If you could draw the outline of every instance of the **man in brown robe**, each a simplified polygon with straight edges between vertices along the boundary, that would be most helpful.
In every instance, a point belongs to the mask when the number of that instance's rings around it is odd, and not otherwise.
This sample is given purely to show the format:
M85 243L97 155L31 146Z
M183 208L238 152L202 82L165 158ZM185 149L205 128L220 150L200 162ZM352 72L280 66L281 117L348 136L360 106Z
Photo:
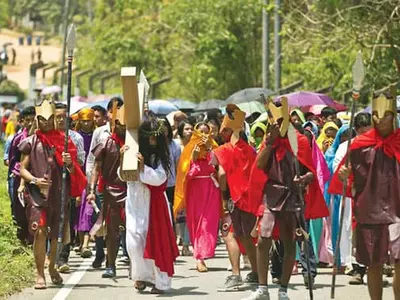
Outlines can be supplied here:
M314 178L313 173L305 166L311 162L306 162L306 159L302 152L310 152L308 140L305 136L298 134L299 152L299 160L301 176L296 178L295 166L294 163L295 158L288 140L287 134L289 123L289 113L286 104L279 108L270 103L271 116L269 121L271 125L268 131L263 148L259 153L256 162L258 169L263 170L267 176L267 180L264 186L263 198L264 208L263 216L260 220L259 236L257 248L257 263L259 278L259 285L257 290L249 295L245 300L270 300L269 295L267 282L267 278L269 262L269 253L272 243L273 230L276 222L279 222L280 239L284 245L284 257L280 282L281 285L278 294L278 300L288 300L287 289L295 259L296 252L295 229L306 224L298 224L305 218L300 215L304 213L299 191L298 185L306 186L312 182Z
M95 188L100 172L104 183L104 188L103 211L106 222L107 246L107 265L105 273L101 276L104 278L112 278L116 276L116 268L115 263L118 249L120 234L120 226L124 226L125 222L125 212L124 210L127 191L126 183L120 180L118 173L121 161L121 156L120 149L124 146L126 127L124 119L124 104L119 108L115 105L113 108L113 115L116 116L111 123L111 127L114 133L103 142L94 147L92 151L95 157L95 164L90 179L90 186L87 198L87 202L95 201Z
M351 145L350 164L349 169L343 164L332 180L329 192L341 192L341 185L334 179L339 178L343 181L348 180L349 185L352 189L353 197L355 203L354 212L357 223L356 228L356 256L358 262L368 267L368 287L371 300L382 300L382 268L388 257L388 252L395 263L395 276L393 282L394 295L396 300L400 300L400 131L397 127L396 97L388 94L382 94L373 99L372 114L374 128L367 132L356 137Z
M62 278L55 268L55 263L57 248L57 240L61 215L61 200L62 164L66 164L69 174L67 181L67 200L70 194L77 194L78 190L82 191L86 181L83 173L76 172L77 165L76 148L69 139L69 153L63 153L63 146L64 134L55 129L54 106L50 101L44 100L41 106L36 106L36 111L38 130L31 136L21 142L19 148L23 156L20 173L22 178L25 182L26 190L25 198L29 229L34 237L33 250L37 273L35 289L46 289L44 270L46 250L46 237L51 240L49 271L52 282L58 285L63 283ZM64 203L64 229L63 236L68 238L68 203Z

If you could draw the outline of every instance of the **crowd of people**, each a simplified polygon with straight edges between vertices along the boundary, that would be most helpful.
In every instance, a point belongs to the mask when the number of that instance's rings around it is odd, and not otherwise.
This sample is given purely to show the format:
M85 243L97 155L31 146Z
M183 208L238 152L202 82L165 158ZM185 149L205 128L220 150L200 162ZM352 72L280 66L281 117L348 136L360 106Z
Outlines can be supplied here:
M333 267L335 249L339 245L341 271L352 276L349 284L363 284L364 273L368 274L368 287L371 299L382 299L383 271L389 276L400 272L400 133L394 95L382 94L374 96L372 114L360 112L354 117L354 128L350 128L347 121L339 119L334 108L326 107L317 115L302 112L299 108L288 108L286 101L265 103L268 116L248 115L234 104L227 104L225 116L218 110L192 116L179 111L173 115L173 121L146 111L138 131L139 152L128 159L138 161L138 172L124 171L122 163L130 148L125 144L126 114L123 100L117 97L110 100L106 111L101 105L82 109L67 121L67 106L45 98L35 107L24 108L18 116L15 133L8 137L9 143L4 155L4 163L9 167L8 180L12 214L18 227L18 238L26 245L32 244L36 268L35 289L46 289L45 270L47 266L52 283L59 285L63 282L61 274L70 271L68 263L70 252L74 251L86 259L92 257L91 241L95 243L95 254L92 267L98 269L106 265L102 278L114 278L117 272L116 265L117 253L122 247L123 259L130 267L129 275L139 293L149 287L154 294L164 293L171 288L175 260L179 255L192 256L198 272L208 272L206 261L214 257L217 244L222 240L226 245L231 273L221 285L220 291L239 290L245 283L258 286L245 300L269 299L267 274L269 269L274 283L279 285L279 300L289 299L287 288L292 274L296 274L300 265L306 287L313 287L318 267ZM400 299L400 276L395 276L393 282L395 300ZM243 280L241 273L241 263L244 259L252 269ZM67 123L69 127L68 152L63 151ZM66 188L62 183L63 165L68 172ZM347 145L351 141L350 163L346 165ZM57 256L57 239L63 237L63 247ZM346 181L348 187L344 200L341 192ZM66 192L68 202L61 202L61 192ZM344 205L344 218L340 220L340 205ZM337 243L341 221L343 225L340 242Z

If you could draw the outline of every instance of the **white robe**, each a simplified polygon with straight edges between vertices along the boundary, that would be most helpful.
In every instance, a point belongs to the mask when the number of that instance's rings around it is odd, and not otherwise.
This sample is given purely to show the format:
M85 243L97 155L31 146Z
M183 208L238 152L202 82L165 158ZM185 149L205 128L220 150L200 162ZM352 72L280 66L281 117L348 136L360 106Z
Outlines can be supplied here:
M156 170L145 165L144 172L140 172L140 181L133 181L127 182L126 218L126 243L127 249L131 262L131 279L134 281L142 281L149 282L155 285L158 290L169 290L171 287L171 279L166 272L161 272L159 268L155 266L154 260L144 258L144 253L149 223L150 195L150 191L146 185L159 186L163 184L167 179L166 173L161 164Z
M344 204L345 206L344 215L343 226L340 244L341 264L347 266L351 268L352 264L355 260L352 255L352 204L352 199L347 197L346 196ZM346 155L347 151L347 146L348 142L343 142L338 148L335 156L333 164L333 169L335 173L340 163Z

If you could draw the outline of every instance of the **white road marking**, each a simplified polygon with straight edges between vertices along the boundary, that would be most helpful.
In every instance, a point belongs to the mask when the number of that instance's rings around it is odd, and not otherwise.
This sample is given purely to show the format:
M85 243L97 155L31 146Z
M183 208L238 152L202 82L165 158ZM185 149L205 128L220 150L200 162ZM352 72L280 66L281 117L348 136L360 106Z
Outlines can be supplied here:
M91 261L84 261L72 275L64 285L53 298L53 300L65 300L70 293L73 289L79 282L82 278L84 275L86 271L91 265Z

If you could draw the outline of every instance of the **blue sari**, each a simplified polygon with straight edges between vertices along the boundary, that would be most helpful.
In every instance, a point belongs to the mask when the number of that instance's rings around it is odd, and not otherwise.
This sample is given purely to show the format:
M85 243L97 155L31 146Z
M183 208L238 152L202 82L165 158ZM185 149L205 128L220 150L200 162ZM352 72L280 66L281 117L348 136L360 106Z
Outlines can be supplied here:
M343 134L349 127L348 125L343 125L338 131L333 143L330 147L325 153L325 157L331 176L329 180L325 185L324 193L324 197L328 207L330 209L331 219L331 226L332 226L331 230L332 246L333 252L335 251L337 239L338 239L339 227L340 210L341 200L342 195L332 195L328 193L329 184L334 173L333 166L336 153L341 143L341 139Z

